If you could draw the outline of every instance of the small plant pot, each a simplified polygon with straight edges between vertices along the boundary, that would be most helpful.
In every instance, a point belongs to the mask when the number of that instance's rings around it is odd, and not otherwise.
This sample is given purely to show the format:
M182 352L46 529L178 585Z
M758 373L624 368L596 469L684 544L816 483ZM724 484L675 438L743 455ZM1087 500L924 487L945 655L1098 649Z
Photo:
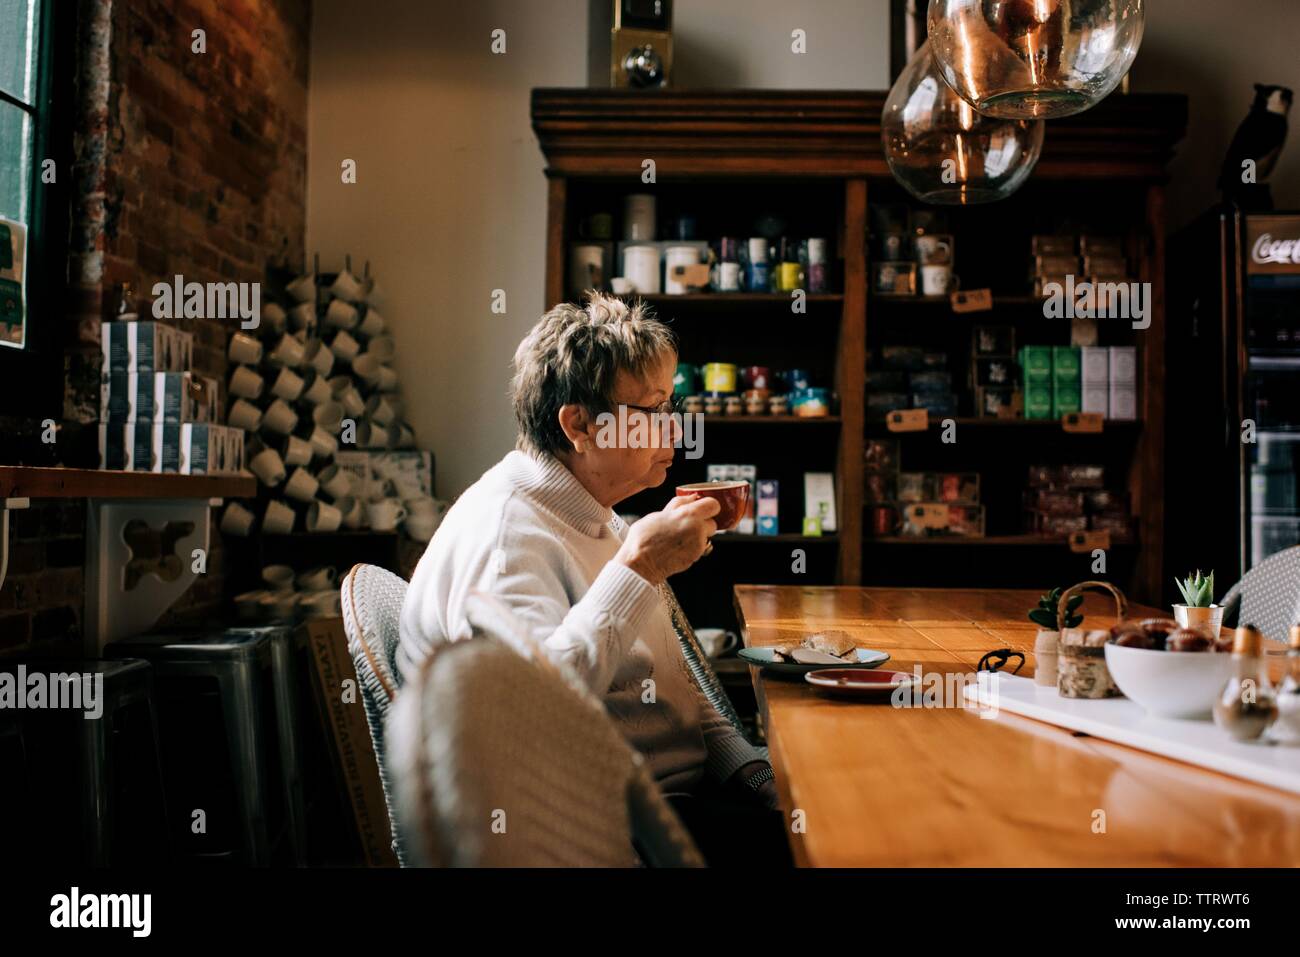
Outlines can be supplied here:
M1039 686L1057 687L1059 651L1059 632L1055 630L1041 629L1037 632L1034 649L1035 663L1034 683Z
M1200 631L1206 634L1210 639L1215 641L1219 638L1225 609L1222 605L1213 604L1207 607L1194 607L1183 604L1173 604L1174 618L1180 627Z

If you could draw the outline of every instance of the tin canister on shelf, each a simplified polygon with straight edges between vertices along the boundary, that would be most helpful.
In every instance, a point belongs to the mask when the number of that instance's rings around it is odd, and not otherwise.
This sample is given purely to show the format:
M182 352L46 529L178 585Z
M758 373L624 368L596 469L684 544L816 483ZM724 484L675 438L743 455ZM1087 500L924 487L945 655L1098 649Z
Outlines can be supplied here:
M824 417L830 415L830 394L828 389L822 388L801 388L793 391L790 396L791 408L794 415L807 418Z
M763 237L753 237L747 242L748 260L746 272L746 288L752 292L766 292L770 290L771 278L767 240Z
M818 237L809 237L806 242L807 276L807 292L812 293L824 293L828 290L827 277L827 239Z
M705 364L702 368L704 380L704 388L706 392L719 393L731 393L737 391L737 366L732 363L725 363L715 362Z
M715 266L715 284L718 292L739 292L741 288L742 267L740 263L739 250L739 240L733 237L722 237L719 241L718 260Z
M674 396L687 396L695 394L698 390L698 375L696 367L687 363L677 363L674 379Z

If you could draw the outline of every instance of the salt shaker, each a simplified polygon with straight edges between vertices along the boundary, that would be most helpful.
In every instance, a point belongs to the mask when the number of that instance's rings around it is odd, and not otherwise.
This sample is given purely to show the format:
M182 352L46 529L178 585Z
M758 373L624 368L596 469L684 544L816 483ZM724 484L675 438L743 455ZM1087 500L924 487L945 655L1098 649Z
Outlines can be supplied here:
M1215 723L1237 741L1247 741L1259 738L1274 720L1278 711L1273 690L1262 667L1262 635L1253 625L1247 624L1236 629L1233 647L1234 674L1227 681L1214 703L1213 714Z
M1291 745L1300 745L1300 624L1291 626L1289 634L1286 674L1278 690L1277 697L1278 715L1269 735L1278 742Z

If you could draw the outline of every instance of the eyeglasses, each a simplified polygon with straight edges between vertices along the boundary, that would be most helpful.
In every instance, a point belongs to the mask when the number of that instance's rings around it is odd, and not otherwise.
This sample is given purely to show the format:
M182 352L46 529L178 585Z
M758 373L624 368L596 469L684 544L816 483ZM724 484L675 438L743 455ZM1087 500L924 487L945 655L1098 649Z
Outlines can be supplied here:
M675 395L656 406L641 406L628 403L619 403L622 407L649 415L669 415L680 413L683 408L683 401L681 397Z

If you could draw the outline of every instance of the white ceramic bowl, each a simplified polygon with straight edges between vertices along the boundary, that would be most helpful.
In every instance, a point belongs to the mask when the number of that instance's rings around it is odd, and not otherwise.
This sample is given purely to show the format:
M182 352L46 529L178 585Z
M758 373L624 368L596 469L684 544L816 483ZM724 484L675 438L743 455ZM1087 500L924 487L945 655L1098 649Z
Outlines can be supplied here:
M1105 647L1106 664L1115 683L1123 694L1154 715L1171 718L1196 719L1210 716L1214 700L1232 673L1233 655L1219 652L1175 652L1126 647L1108 643Z

